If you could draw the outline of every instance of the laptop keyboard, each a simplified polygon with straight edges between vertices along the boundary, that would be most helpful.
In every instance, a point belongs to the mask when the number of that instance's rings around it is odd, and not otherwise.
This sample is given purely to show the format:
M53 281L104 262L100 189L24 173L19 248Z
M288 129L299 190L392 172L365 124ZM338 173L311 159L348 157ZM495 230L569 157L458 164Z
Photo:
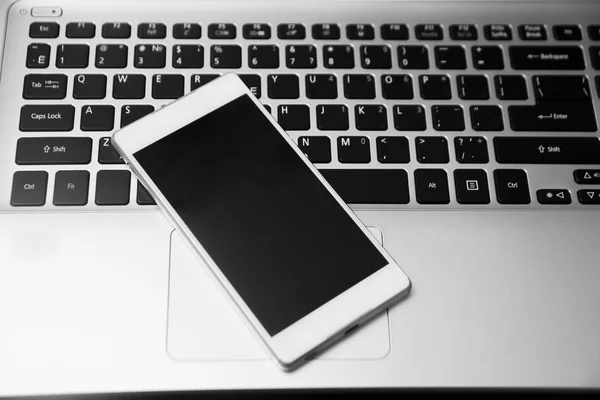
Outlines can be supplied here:
M395 23L309 23L295 20L195 23L183 17L175 24L153 19L146 22L68 20L64 16L56 21L42 20L29 23L25 65L19 78L23 82L18 125L10 199L11 207L126 209L153 208L153 200L126 168L110 142L110 134L227 72L236 72L346 201L355 205L424 208L427 204L462 208L520 206L551 207L587 207L600 204L600 147L596 107L600 93L600 25L499 24L407 24L399 17ZM552 179L535 178L541 176L555 175Z

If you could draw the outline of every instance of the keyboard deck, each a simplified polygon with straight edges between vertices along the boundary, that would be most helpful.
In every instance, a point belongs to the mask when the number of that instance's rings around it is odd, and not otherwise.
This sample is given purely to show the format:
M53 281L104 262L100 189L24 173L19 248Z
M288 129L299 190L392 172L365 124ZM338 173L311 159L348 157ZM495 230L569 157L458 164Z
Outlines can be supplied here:
M214 3L169 1L168 8L153 4L140 9L133 3L119 2L119 13L111 11L106 2L56 2L54 7L37 7L26 0L10 10L0 90L0 116L4 128L0 138L0 207L1 211L155 209L154 201L130 173L112 147L108 138L113 132L227 72L237 73L345 200L355 208L396 209L442 208L446 209L525 208L589 209L600 205L600 146L597 111L600 104L600 23L585 12L565 11L568 5L548 4L549 13L538 13L534 3L436 3L436 13L427 2L226 2Z

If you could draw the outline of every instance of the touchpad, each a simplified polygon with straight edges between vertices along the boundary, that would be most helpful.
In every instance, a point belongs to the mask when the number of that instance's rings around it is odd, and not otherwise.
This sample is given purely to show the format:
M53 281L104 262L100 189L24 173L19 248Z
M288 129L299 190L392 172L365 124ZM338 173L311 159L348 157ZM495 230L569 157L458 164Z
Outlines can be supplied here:
M234 360L260 360L269 358L242 317L234 308L223 291L202 262L188 247L177 231L172 231L171 242L167 350L172 358L183 361ZM321 359L375 359L384 357L390 348L387 311L321 355ZM369 228L379 242L383 242L382 232L376 228Z

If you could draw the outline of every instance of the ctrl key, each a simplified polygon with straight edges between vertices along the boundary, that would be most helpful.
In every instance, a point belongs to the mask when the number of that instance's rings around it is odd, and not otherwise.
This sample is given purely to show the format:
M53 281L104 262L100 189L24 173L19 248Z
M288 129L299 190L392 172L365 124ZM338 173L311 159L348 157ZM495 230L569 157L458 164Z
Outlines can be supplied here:
M47 171L16 171L13 177L12 191L10 204L13 206L43 206L45 203L47 187L48 175Z

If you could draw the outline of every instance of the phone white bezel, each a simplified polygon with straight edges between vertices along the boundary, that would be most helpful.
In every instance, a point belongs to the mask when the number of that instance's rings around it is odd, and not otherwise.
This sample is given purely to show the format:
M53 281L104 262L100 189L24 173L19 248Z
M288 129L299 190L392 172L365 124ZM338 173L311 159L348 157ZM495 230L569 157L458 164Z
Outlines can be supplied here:
M234 74L226 74L191 93L114 133L111 139L114 146L140 180L153 196L174 225L182 232L193 248L209 267L215 277L221 284L279 364L286 369L290 369L342 336L346 330L364 322L407 294L411 284L409 279L358 218L332 188L239 78ZM388 261L387 265L277 334L273 336L269 335L262 325L205 250L136 160L134 154L138 151L241 96L246 94L263 113L354 221Z

